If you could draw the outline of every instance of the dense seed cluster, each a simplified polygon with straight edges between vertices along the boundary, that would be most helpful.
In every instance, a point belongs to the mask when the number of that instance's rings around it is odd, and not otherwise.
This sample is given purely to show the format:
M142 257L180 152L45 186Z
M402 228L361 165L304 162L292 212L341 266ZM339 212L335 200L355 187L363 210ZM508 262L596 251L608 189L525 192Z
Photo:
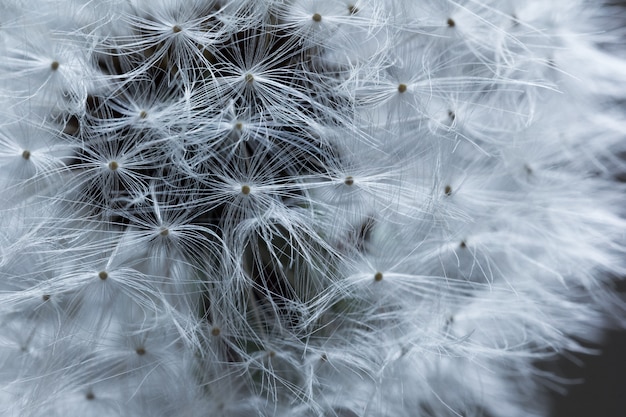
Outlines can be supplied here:
M611 22L586 1L426 0L180 0L34 1L9 0L0 6L0 216L0 414L10 416L301 416L334 417L545 416L544 385L555 382L534 367L535 360L550 358L566 350L584 351L577 341L598 339L601 328L622 319L624 304L611 292L609 275L624 274L622 187L613 179L625 168L615 155L625 151L625 118L608 105L626 94L626 62L599 50L616 42L610 33L599 36L593 22ZM599 62L593 70L579 65L591 56Z

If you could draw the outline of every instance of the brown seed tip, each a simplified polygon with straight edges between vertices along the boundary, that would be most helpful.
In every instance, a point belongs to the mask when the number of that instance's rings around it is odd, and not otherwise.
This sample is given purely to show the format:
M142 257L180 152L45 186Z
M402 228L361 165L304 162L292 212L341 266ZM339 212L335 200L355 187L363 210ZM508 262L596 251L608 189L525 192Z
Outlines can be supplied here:
M178 33L182 31L182 28L178 25L174 25L172 28L173 33Z
M456 23L455 22L452 18L448 18L450 19L447 19L447 25L450 27L454 27Z
M22 153L22 158L26 160L30 160L29 159L31 155L31 152L28 150L24 150Z
M161 230L159 234L164 237L168 236L169 234L169 229L165 228L161 228Z
M242 130L243 128L243 123L239 122L238 121L235 125L235 129L238 130Z
M450 185L446 185L444 189L444 191L445 195L450 196L452 192L452 189Z
M115 161L110 161L108 165L109 169L113 171L117 170L119 168L119 164Z
M254 81L254 77L253 75L248 73L249 74L246 74L244 78L247 83L252 83Z
M244 185L241 187L241 191L244 195L248 195L251 191L251 187L248 185Z
M105 271L101 271L100 273L99 271L98 277L102 280L106 280L108 277L108 273Z
M211 331L212 336L219 336L221 333L221 329L218 327L213 327Z
M43 301L45 302L49 300L50 299L50 295L46 294L42 296Z
M460 247L460 248L464 249L468 246L467 245L465 241L461 241L459 245Z
M407 85L405 84L399 84L398 87L398 92L401 93L405 93L407 90Z
M358 9L354 6L356 5L349 4L351 5L348 5L348 10L350 14L354 14L358 13Z
M531 175L533 173L533 169L527 164L525 164L524 167L525 170L528 175Z
M344 184L348 186L352 186L354 184L354 180L352 176L347 176L344 181Z
M139 116L142 120L143 119L147 118L148 114L145 110L142 110L139 114Z
M315 22L321 22L322 18L322 17L319 13L315 13L312 17L312 20Z
M270 358L274 358L276 356L276 352L272 350L271 350L267 352L268 357Z
M51 70L54 71L58 70L60 63L57 61L53 61L50 66Z
M94 400L95 398L95 396L93 392L88 392L85 397L86 397L87 400Z
M140 347L136 349L136 353L141 356L146 354L146 352L145 348L141 347Z
M381 272L376 272L374 276L374 279L377 283L378 282L382 281L383 277L383 273Z
M449 118L453 121L455 120L456 116L455 112L451 110L449 110L448 113Z

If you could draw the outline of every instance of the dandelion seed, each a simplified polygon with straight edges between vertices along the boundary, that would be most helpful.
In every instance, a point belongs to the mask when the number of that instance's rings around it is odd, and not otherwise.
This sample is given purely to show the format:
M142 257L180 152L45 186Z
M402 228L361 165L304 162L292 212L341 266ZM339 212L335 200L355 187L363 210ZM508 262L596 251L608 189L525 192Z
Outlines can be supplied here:
M106 271L101 271L98 273L98 277L103 281L107 279L109 275L108 274Z

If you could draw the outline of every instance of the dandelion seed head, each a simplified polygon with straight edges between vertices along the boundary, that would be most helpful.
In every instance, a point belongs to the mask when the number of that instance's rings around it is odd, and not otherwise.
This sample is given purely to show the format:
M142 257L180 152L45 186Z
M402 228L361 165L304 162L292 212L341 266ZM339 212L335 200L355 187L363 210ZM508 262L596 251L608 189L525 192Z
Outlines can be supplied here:
M607 323L623 323L624 304L612 291L612 277L626 274L623 205L615 179L625 167L624 116L605 105L626 97L626 67L612 26L594 27L609 15L586 3L518 2L371 0L348 1L154 0L95 2L60 13L48 2L32 1L27 6L15 1L3 9L0 48L0 181L5 197L0 205L1 364L2 401L14 415L66 414L181 415L340 415L487 414L499 417L546 414L542 393L548 373L536 369L535 362L567 350L583 350L576 340L599 340ZM28 352L14 361L17 348Z

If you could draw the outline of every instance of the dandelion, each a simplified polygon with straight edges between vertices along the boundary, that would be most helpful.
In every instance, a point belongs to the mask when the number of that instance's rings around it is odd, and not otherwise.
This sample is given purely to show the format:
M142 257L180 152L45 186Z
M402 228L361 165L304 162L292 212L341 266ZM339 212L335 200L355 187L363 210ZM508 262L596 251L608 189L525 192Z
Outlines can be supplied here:
M540 416L549 413L548 394L570 382L539 369L537 362L570 352L593 353L586 345L600 341L606 328L624 325L624 303L613 290L614 276L625 275L623 187L616 179L623 171L625 118L614 104L625 97L626 63L617 51L621 38L604 6L582 1L527 2L403 0L247 0L69 1L36 0L27 5L11 0L0 5L0 235L0 414L10 416L249 416Z

